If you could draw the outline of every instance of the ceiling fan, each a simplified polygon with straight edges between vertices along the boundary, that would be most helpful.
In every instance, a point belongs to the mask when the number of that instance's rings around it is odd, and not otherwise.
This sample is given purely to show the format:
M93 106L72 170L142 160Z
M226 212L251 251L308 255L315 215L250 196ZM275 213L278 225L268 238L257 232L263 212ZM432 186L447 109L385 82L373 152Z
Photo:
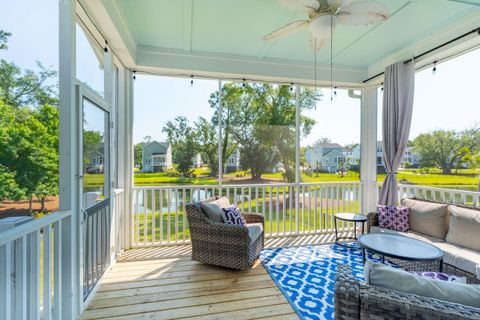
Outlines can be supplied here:
M318 51L332 35L337 24L352 25L364 25L375 24L384 21L390 16L387 7L382 3L375 1L332 0L277 0L281 5L286 7L295 12L303 12L308 14L308 19L300 20L292 22L270 33L263 37L264 40L271 41L295 32L307 27L310 33L310 45L314 51Z

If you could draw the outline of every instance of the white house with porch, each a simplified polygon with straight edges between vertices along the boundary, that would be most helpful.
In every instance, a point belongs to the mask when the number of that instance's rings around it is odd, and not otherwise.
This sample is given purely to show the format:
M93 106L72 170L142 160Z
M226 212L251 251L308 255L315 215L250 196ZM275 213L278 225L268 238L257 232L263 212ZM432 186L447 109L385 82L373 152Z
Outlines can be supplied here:
M266 247L333 242L333 214L345 210L364 214L376 210L377 203L396 203L399 197L412 196L479 206L480 194L472 191L448 190L395 184L395 167L389 174L390 179L380 193L377 179L377 113L383 107L383 139L392 146L387 157L389 162L407 146L408 132L395 125L411 116L414 72L453 58L480 46L480 1L434 1L378 0L386 8L371 21L337 8L339 1L310 0L310 8L301 1L292 1L297 11L293 11L274 0L251 0L181 1L59 0L59 43L60 155L59 184L60 211L0 233L0 319L89 319L122 317L134 319L144 317L172 319L281 317L295 319L296 314L260 264L250 271L236 273L195 264L190 258L191 240L184 209L186 201L195 202L212 195L241 196L240 207L247 212L256 211L265 218ZM244 81L287 85L295 91L296 177L293 183L271 184L226 185L223 181L222 153L219 147L219 184L135 187L133 183L133 140L134 80L139 74L216 79L220 93L225 81ZM361 101L360 164L360 182L302 183L300 170L301 108L301 90L303 86L348 90L350 98ZM105 117L105 145L102 201L86 209L81 200L85 191L82 170L82 109L92 103ZM100 95L77 81L76 24L84 29L104 71L104 89ZM377 96L382 84L385 96L398 96L400 91L405 103L390 98L384 106ZM271 34L273 30L298 20L286 30ZM347 234L355 229L346 222L341 232ZM219 118L219 146L222 141L222 124ZM218 97L218 113L222 114L222 97ZM335 147L330 150L340 156L342 149Z
M170 143L166 142L150 141L152 142L145 143L142 147L142 172L163 172L169 169L173 168L172 155L172 148Z

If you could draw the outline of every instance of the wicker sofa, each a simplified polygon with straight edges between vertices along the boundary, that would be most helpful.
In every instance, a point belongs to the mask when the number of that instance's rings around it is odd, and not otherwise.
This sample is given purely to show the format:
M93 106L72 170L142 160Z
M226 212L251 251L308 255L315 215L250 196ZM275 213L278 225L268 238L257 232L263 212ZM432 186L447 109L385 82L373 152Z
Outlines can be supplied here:
M198 261L203 263L236 269L243 270L250 268L258 257L264 245L264 220L263 216L253 213L241 213L248 224L246 226L232 225L212 221L205 215L200 204L216 201L220 199L219 197L213 197L200 203L190 204L186 205L186 209L190 232L192 247L192 260ZM258 229L254 236L252 230ZM257 232L261 229L260 233Z
M468 283L480 283L480 251L479 251L449 242L445 237L436 237L414 230L410 230L407 232L401 232L393 230L383 229L379 227L377 212L372 212L367 215L368 222L367 229L368 232L382 232L400 234L409 237L415 238L435 245L444 251L443 269L445 273L464 276L466 277ZM417 203L424 204L442 205L447 206L447 214L445 218L445 229L453 228L449 224L451 211L456 208L463 208L478 211L480 216L480 208L476 207L459 205L454 205L414 198L402 199L402 205L407 206ZM429 271L430 268L438 268L438 264L424 264L418 263L414 264L407 261L403 261L394 259L389 259L409 270L416 270ZM480 243L480 234L474 238L469 240ZM410 228L415 228L412 224Z
M441 320L460 319L480 319L480 309L463 305L415 295L384 288L377 287L365 284L354 277L350 266L344 265L339 265L335 278L334 292L334 299L335 319L353 320L354 319L386 319L390 320L409 319Z

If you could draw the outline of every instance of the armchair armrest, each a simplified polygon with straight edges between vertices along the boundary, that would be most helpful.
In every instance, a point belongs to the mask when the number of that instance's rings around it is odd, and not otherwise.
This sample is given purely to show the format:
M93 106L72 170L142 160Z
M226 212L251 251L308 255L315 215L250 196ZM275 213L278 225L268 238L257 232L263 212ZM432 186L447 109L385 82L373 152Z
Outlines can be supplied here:
M334 300L335 318L340 319L360 319L360 287L359 282L353 275L351 266L347 265L339 264L335 277L334 292Z
M264 223L264 218L262 215L254 213L248 213L242 212L242 216L243 216L247 223Z
M379 225L378 218L378 213L376 212L369 212L367 215L367 233L370 233L370 230L371 226L377 226Z

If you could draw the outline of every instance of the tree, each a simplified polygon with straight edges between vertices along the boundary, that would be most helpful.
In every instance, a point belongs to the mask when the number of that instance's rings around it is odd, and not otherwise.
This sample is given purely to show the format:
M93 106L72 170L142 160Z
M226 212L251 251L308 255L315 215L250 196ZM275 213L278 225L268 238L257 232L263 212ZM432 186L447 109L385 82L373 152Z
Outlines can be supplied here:
M173 160L182 176L187 177L191 176L193 172L193 161L198 152L197 140L195 130L191 127L189 125L187 118L182 116L178 116L172 121L168 121L161 131L167 133L168 141L172 146Z
M464 162L465 157L470 153L474 153L480 151L480 129L477 127L460 132L441 130L437 130L430 133L420 134L413 142L415 150L419 155L420 159L420 165L423 167L436 167L441 168L444 174L451 174L452 169L459 168Z
M223 124L226 132L233 137L238 146L240 153L240 162L243 169L251 171L252 179L260 179L262 174L268 172L281 161L285 170L285 176L288 181L293 181L295 174L295 126L296 116L295 93L287 86L281 86L266 84L246 84L226 83L223 88L223 113L228 113L226 119ZM315 107L315 103L320 99L320 95L311 89L301 89L301 110L311 109ZM304 136L309 134L314 123L313 119L303 116L301 118L302 132Z
M324 137L322 138L317 139L317 141L315 143L316 145L321 144L331 143L331 139L329 138Z
M8 49L7 40L8 42L8 37L11 36L11 33L0 30L0 50L4 49Z
M83 135L83 164L85 169L90 163L90 155L95 151L99 150L99 146L102 144L103 140L103 136L101 132L92 130L84 130Z
M143 150L144 142L141 142L134 145L134 166L139 168L142 169L142 154Z
M206 160L206 162L210 169L210 175L215 176L218 171L218 133L217 129L213 124L202 117L198 117L200 118L195 122L196 140L196 144L202 156L202 159Z
M22 190L18 185L16 181L14 173L9 171L9 169L2 165L0 165L0 202L8 199L13 200L19 200L23 198L24 194Z

